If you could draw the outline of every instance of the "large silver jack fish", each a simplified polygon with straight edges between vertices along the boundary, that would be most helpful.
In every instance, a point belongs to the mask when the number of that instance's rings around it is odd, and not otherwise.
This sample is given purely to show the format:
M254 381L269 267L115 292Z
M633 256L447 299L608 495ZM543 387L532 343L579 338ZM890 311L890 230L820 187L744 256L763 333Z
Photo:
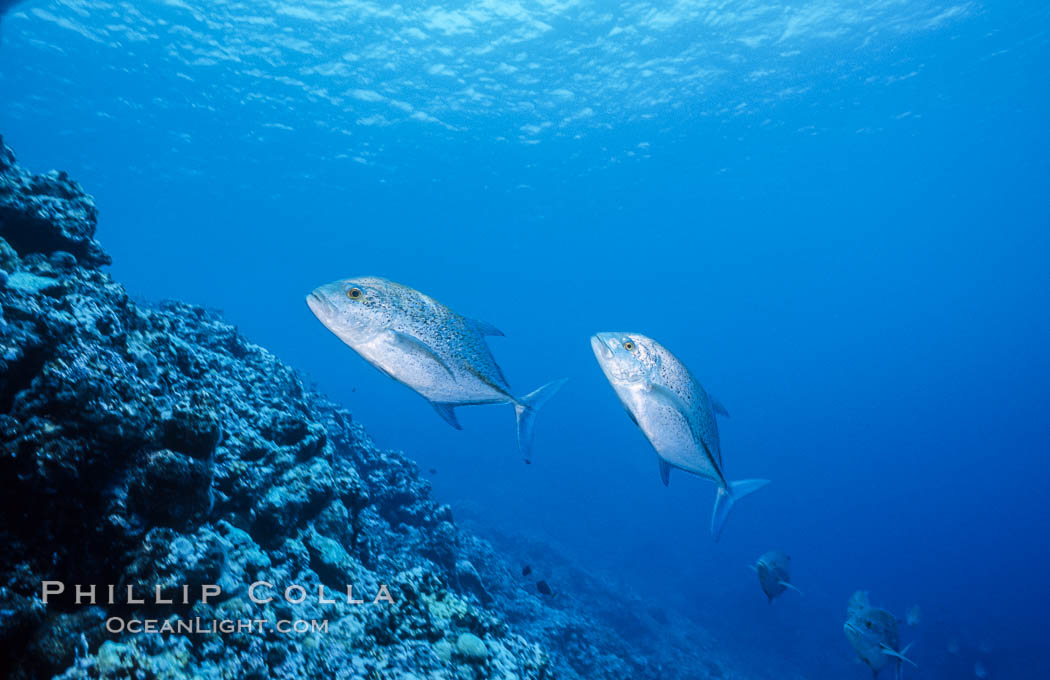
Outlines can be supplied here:
M701 385L674 355L653 339L637 333L603 332L591 337L592 348L599 364L631 418L646 436L656 451L662 482L667 486L671 467L675 467L715 482L718 489L711 521L711 533L717 541L728 515L735 501L767 485L769 480L751 479L730 482L725 479L715 414L728 415L722 406L710 398Z
M491 324L463 317L432 298L412 288L379 277L362 277L332 282L318 287L307 296L306 302L317 318L340 339L379 370L414 390L428 400L443 419L457 429L462 429L453 410L458 406L507 403L515 407L519 448L526 461L530 463L535 415L538 410L566 381L558 379L520 398L513 395L484 338L504 335Z

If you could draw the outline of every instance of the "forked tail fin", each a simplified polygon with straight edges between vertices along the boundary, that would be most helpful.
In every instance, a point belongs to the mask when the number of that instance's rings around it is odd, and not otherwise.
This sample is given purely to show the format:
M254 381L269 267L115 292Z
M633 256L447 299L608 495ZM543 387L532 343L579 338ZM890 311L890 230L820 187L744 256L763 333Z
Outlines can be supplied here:
M531 450L536 412L560 389L567 379L559 379L551 382L520 398L514 404L517 423L517 433L519 449L526 462L531 462Z
M715 540L717 541L730 511L737 500L754 492L769 484L769 480L761 479L747 479L728 483L728 487L719 487L716 498L711 521L711 532Z

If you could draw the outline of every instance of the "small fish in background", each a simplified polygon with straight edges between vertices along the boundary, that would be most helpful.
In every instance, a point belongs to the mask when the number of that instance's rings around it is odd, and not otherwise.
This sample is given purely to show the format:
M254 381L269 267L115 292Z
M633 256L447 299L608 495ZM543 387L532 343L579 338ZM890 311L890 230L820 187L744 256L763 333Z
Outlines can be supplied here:
M532 573L532 569L531 565L526 565L521 569L521 574L523 577L527 577Z
M844 626L844 633L859 657L873 671L873 677L877 677L880 670L890 664L896 664L896 678L900 680L903 676L902 662L916 665L905 656L911 644L901 650L897 618L887 610L871 607L865 591L858 591L850 600L848 607L850 613Z
M485 336L503 336L502 332L488 323L467 318L415 289L379 277L362 277L331 282L316 288L306 298L307 305L321 323L377 369L412 389L429 401L437 413L454 428L462 429L453 410L458 406L489 404L512 404L515 410L519 448L526 462L530 462L535 416L540 407L559 390L564 380L553 381L524 396L513 395L485 340Z
M660 474L663 484L668 485L671 467L678 468L715 482L718 486L710 530L717 541L734 502L766 486L770 481L762 479L749 479L730 482L724 477L716 414L728 416L725 408L713 400L677 357L653 339L637 333L603 332L591 337L592 350L601 368L633 422L641 429L657 453Z
M987 670L981 661L976 661L974 668L974 673L977 678L982 679L987 678L988 676Z
M958 655L960 651L960 646L959 641L953 638L948 641L947 645L947 649L948 653L954 655Z
M437 470L436 468L431 467L430 469L429 467L428 473L431 475L436 475L438 471Z
M536 588L539 593L543 595L549 597L554 595L553 591L549 585L545 580L541 580L536 583Z
M921 620L921 611L919 606L915 604L908 609L906 615L906 623L908 627L913 628L918 626Z
M762 555L755 564L750 566L757 574L762 589L771 605L775 598L787 590L790 589L802 594L800 590L790 583L790 566L791 558L782 552L776 551L771 551Z

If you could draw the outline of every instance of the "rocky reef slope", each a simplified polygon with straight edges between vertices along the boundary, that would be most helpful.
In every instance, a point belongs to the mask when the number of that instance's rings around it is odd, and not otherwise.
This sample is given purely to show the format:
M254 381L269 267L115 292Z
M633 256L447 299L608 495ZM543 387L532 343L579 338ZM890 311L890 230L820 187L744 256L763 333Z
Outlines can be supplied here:
M110 261L94 237L97 217L93 200L61 172L35 176L22 169L0 139L0 476L4 481L0 509L0 676L7 678L437 678L704 678L730 675L697 645L693 652L667 651L651 614L622 617L579 605L587 598L546 598L515 578L518 568L485 541L456 527L448 507L434 502L414 463L399 454L378 449L348 412L304 388L298 376L264 349L249 342L215 313L185 303L137 304L100 267ZM220 633L107 631L113 616L122 621L263 621L266 630ZM279 621L328 621L328 630L280 633L271 625ZM96 603L75 600L76 584L96 586ZM62 582L65 592L41 601L44 581ZM290 602L281 595L289 584L304 587L303 602ZM259 580L274 584L255 599L250 598L249 585ZM222 594L202 600L203 585L218 585ZM352 584L359 604L347 601L346 586ZM143 602L128 602L127 587ZM616 602L604 591L594 598Z

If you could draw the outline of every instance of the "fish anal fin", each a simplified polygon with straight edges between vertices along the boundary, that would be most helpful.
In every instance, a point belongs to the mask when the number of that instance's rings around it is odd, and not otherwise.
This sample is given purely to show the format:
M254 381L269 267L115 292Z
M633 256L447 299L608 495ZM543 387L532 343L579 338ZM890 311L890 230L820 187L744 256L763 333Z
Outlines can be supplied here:
M389 331L392 342L407 353L437 364L444 370L455 380L455 377L451 369L448 365L431 347L421 340L411 335L397 331Z
M662 482L664 486L669 486L669 478L671 467L669 463L662 458L658 458L660 475Z
M454 411L456 404L432 402L431 403L437 413L448 423L457 430L463 430L462 426L458 422L458 420Z

